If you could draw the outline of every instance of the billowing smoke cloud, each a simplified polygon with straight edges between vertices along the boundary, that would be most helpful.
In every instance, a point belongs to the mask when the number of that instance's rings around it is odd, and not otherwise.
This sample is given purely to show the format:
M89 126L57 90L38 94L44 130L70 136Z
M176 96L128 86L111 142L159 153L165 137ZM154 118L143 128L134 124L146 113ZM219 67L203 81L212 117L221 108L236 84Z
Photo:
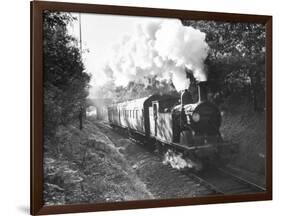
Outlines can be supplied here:
M202 32L191 27L183 26L179 20L163 20L165 21L144 22L137 25L133 34L129 36L124 37L122 41L113 48L113 51L107 66L112 74L109 74L111 80L114 80L115 85L120 85L125 86L131 81L146 83L148 78L153 77L157 77L158 80L172 80L174 85L178 91L185 89L188 89L190 82L186 74L186 68L192 71L194 76L199 81L207 80L207 76L204 70L204 61L208 54L209 47L205 40L205 33Z
M176 20L163 22L160 29L156 32L156 36L155 47L159 54L163 59L169 59L174 61L178 65L184 66L193 71L195 78L199 81L204 81L207 79L206 74L204 70L204 61L208 54L209 47L205 40L205 33L188 26L183 26L180 21Z
M190 84L190 80L191 79L187 78L186 73L184 67L176 67L171 71L172 75L172 81L177 90L178 91L186 89L188 89Z

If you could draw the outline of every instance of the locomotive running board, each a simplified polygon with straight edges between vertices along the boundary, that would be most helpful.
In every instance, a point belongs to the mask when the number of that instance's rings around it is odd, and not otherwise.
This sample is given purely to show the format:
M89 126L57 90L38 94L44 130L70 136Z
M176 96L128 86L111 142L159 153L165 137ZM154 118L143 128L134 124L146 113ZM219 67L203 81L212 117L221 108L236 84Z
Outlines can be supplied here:
M222 147L230 147L235 145L234 143L226 142L221 143L214 146L213 144L210 144L198 146L194 146L190 147L181 145L177 143L171 142L173 143L169 143L162 140L158 140L161 141L163 144L173 146L179 148L183 150L192 151L194 151L202 149L212 148L220 146L220 147L224 146Z

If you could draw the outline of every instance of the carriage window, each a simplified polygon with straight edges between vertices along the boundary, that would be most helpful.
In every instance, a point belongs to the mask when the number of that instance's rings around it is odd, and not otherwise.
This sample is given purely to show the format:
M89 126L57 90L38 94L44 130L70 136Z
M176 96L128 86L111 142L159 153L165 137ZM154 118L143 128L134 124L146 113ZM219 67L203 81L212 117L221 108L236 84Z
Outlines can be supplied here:
M136 120L138 117L138 110L136 110Z

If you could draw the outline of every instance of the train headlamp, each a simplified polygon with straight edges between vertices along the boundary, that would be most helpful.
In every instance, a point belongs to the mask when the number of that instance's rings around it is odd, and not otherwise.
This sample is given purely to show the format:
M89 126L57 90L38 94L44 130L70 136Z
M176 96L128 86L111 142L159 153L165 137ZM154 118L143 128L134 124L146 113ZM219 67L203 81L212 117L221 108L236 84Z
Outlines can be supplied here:
M199 113L193 113L192 118L194 122L199 122L200 121L200 117Z

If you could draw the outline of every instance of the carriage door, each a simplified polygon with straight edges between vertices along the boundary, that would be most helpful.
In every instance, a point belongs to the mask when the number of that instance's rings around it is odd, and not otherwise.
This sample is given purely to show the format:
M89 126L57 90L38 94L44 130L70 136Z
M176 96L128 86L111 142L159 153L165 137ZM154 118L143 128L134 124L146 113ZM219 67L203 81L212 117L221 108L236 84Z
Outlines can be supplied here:
M157 137L157 133L158 123L157 125L158 119L158 107L159 105L157 101L153 102L152 101L153 112L154 128L154 136Z
M121 124L121 109L119 107L118 111L119 119L118 118L119 122L118 122L120 126Z

